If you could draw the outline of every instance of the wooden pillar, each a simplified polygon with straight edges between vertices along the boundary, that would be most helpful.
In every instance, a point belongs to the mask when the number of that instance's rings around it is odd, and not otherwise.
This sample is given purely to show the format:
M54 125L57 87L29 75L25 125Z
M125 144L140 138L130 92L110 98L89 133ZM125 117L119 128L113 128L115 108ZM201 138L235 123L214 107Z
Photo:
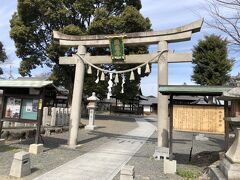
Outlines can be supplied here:
M229 122L225 120L224 119L225 128L224 126L225 130L225 137L224 135L225 141L225 145L224 149L226 153L229 147ZM224 117L228 117L229 115L228 101L224 101Z
M168 83L168 60L167 62L168 56L168 52L165 52L160 58L158 61L158 113L157 111L158 117L158 147L168 147L168 96L162 95L159 91L159 85L167 85ZM163 51L168 49L168 44L166 41L162 41L158 43L159 47L159 51Z
M173 137L173 95L170 95L170 98L169 111L170 116L169 120L170 118L169 127L169 159L172 160L173 160L173 149L172 145Z
M2 120L4 116L3 113L4 115L4 107L5 99L4 92L3 90L2 99L1 107L0 118L0 140L1 138L2 131L3 125L3 120Z
M35 144L39 144L40 134L42 121L43 113L43 108L45 105L45 87L44 87L41 92L41 93L38 105L38 111L37 122L37 126L35 140Z
M84 75L85 70L84 63L81 59L78 58L75 69L75 75L73 93L72 102L70 120L70 128L69 143L69 147L72 148L76 148L78 139L79 121L80 123L81 115L81 111L82 95L83 91ZM86 47L83 46L79 46L78 49L78 54L81 55L85 55L86 53Z

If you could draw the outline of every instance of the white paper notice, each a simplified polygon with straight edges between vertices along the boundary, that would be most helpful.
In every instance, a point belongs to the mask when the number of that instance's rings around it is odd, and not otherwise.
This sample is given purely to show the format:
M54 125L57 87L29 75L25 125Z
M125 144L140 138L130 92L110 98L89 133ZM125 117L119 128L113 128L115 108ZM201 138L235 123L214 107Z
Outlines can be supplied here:
M33 108L32 110L32 102L27 102L26 105L26 112L32 112Z

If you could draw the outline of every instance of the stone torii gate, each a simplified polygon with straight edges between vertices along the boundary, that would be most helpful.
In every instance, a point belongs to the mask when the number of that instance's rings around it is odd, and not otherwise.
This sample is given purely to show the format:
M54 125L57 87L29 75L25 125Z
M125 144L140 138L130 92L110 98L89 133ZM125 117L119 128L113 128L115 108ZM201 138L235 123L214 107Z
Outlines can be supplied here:
M124 34L126 36L123 40L125 46L147 45L158 44L159 51L165 51L159 59L156 52L152 54L130 55L126 55L124 62L124 64L140 64L145 62L149 59L154 59L153 63L158 63L158 85L168 85L168 63L192 62L192 53L174 53L168 50L168 44L191 40L192 34L200 31L203 23L203 19L199 20L183 26L168 30L147 32L128 33ZM63 65L76 65L72 104L71 115L70 117L71 121L70 128L69 147L74 149L77 145L79 124L81 117L81 107L83 87L85 66L83 60L74 54L72 57L60 57L59 63ZM63 34L57 31L53 31L54 39L58 40L60 45L70 47L77 47L78 49L77 54L85 58L89 62L93 64L113 64L111 56L92 56L86 52L86 47L109 47L109 35L96 35L76 36ZM168 136L169 132L168 123L168 96L164 96L158 92L158 147L168 147Z

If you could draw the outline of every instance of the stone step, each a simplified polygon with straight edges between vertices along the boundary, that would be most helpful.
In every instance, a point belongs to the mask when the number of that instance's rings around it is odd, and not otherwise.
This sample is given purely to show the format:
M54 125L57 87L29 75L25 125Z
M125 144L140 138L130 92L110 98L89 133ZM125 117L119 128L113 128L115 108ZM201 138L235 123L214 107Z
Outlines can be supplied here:
M217 166L212 165L212 166L209 167L209 176L211 180L227 180L227 179L221 171Z

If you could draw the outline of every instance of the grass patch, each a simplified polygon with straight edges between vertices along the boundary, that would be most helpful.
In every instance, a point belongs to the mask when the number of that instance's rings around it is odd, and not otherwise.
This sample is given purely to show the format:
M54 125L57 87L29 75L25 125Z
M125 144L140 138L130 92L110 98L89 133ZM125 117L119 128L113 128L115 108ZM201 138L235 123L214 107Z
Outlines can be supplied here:
M201 177L201 172L197 170L182 168L178 168L176 174L182 177L187 180L194 180L198 178L200 175Z
M15 147L7 145L3 145L1 146L0 147L0 152L13 151L15 153L21 151L22 149Z

